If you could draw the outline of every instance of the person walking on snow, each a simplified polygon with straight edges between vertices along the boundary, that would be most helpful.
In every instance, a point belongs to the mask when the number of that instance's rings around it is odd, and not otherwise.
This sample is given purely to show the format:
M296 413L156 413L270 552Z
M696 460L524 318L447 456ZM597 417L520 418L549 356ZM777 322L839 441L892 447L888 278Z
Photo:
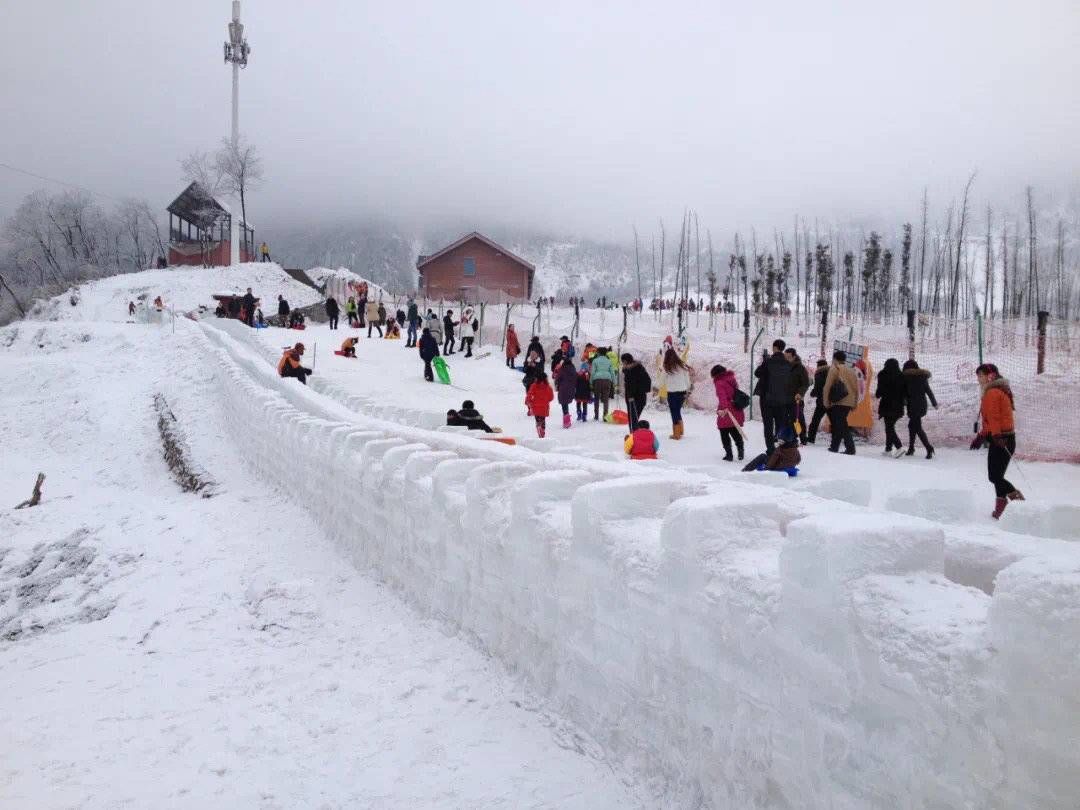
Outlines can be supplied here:
M554 380L563 416L563 428L567 429L571 427L571 418L569 412L569 404L575 400L577 385L577 374L572 363L568 361L560 363L554 373Z
M804 410L804 398L810 386L809 374L795 348L788 346L784 351L785 358L791 365L791 378L790 385L793 403L794 417L794 422L798 427L798 439L802 445L807 445L807 427Z
M546 363L546 354L538 336L533 335L526 349L526 356L528 357L531 353L535 352L539 358L542 366Z
M431 382L435 380L431 363L435 357L439 356L439 345L428 329L426 327L423 331L418 344L419 354L424 363L424 380Z
M980 407L980 428L970 445L972 450L979 450L984 444L989 443L987 464L988 468L988 478L995 488L995 506L991 516L999 520L1009 501L1025 500L1023 494L1005 478L1005 473L1015 453L1016 445L1014 413L1015 405L1013 394L1007 380L1002 377L995 364L982 364L975 371L982 393Z
M521 348L515 328L513 324L509 324L507 328L505 343L506 366L511 369L515 368L515 358L521 354Z
M550 412L550 404L554 397L554 393L548 381L547 375L541 368L536 378L528 388L526 396L526 403L528 411L534 418L538 437L542 439L546 437L546 419Z
M635 360L632 354L626 352L620 357L624 381L623 389L626 400L629 425L632 433L638 426L638 420L647 403L647 399L652 387L652 380L643 365Z
M773 354L765 358L755 371L755 376L762 382L761 391L763 406L762 415L764 436L767 454L771 454L775 448L775 436L783 426L791 426L794 422L794 399L792 394L791 379L792 374L791 365L784 356L785 342L778 338L772 345Z
M440 346L442 343L442 322L436 314L429 308L425 317L425 326Z
M744 410L735 406L735 397L738 386L735 373L721 365L714 365L709 373L713 381L718 402L717 415L717 425L725 452L724 461L733 461L732 442L737 450L739 460L744 460L744 449L742 429L745 419Z
M690 372L689 368L678 355L674 348L670 347L664 353L660 371L660 386L666 386L667 396L667 402L671 416L673 426L672 433L669 438L680 441L684 432L682 416L682 409L690 388Z
M347 300L346 307L347 321L350 328L357 328L359 321L357 303L354 296L349 296Z
M858 380L855 373L846 363L846 352L836 351L833 356L833 362L827 374L824 386L824 394L825 404L830 420L831 439L829 451L836 454L842 441L845 448L845 454L854 456L856 452L854 442L848 422L848 415L857 404Z
M631 460L656 459L659 447L658 439L650 428L648 420L639 420L637 426L624 440L624 451Z
M922 420L928 412L928 401L937 410L938 404L929 384L931 374L929 370L921 369L913 358L904 362L903 374L906 390L906 402L908 417L909 446L906 455L911 457L915 452L915 440L918 436L926 450L926 459L933 459L934 451L922 426Z
M260 247L261 261L265 263L270 261L270 251L267 243L263 241Z
M448 310L443 318L443 323L444 343L443 352L445 356L449 356L454 353L455 327L452 310Z
M383 336L381 324L382 320L379 316L380 303L369 300L365 306L365 317L367 321L367 336L371 338L372 327L377 330L380 338Z
M279 293L278 300L278 314L280 321L281 328L287 327L290 311L289 303Z
M418 337L418 328L421 323L417 305L414 300L410 299L408 303L406 318L408 324L406 348L410 348L415 347Z
M463 317L460 325L461 335L461 349L465 350L465 358L471 358L473 355L472 351L475 339L479 330L479 322L471 309L466 311Z
M591 360L590 367L590 375L594 400L594 421L599 420L601 404L603 409L603 417L607 419L609 408L609 402L613 396L616 377L616 372L606 350L598 350Z
M879 400L878 415L884 422L886 441L884 454L889 455L895 450L898 456L902 451L903 445L895 429L895 425L904 413L907 391L906 381L896 358L888 358L877 376L877 384L874 396Z
M328 317L330 330L336 330L338 327L339 313L339 304L333 296L329 296L325 303L325 310Z
M816 436L822 420L826 414L823 391L829 368L828 363L823 359L818 359L810 395L815 401L815 408L807 431L806 442L813 445L816 441Z
M577 375L575 396L577 421L588 422L588 407L592 399L589 365L587 362L583 362L580 367Z

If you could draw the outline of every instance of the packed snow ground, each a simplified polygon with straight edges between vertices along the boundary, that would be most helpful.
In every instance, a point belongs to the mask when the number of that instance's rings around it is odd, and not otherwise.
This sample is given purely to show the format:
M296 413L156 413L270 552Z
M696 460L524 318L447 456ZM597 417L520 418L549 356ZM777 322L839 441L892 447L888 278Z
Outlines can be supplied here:
M500 358L450 359L455 389L422 382L416 355L392 341L362 340L355 362L330 355L348 330L250 330L235 322L178 320L176 328L69 321L124 306L123 296L87 285L80 308L54 307L63 324L21 323L0 333L0 361L30 384L4 394L5 436L26 412L45 411L39 431L12 443L17 463L0 478L15 503L49 460L74 477L67 489L50 474L42 507L0 513L7 529L0 571L4 628L18 630L0 646L0 721L18 731L2 785L19 790L13 807L58 790L59 806L117 804L117 783L132 804L309 806L313 796L327 806L634 806L604 758L649 787L644 805L668 807L1072 807L1079 786L1075 731L1080 713L1080 582L1074 466L1024 464L1020 487L1031 478L1039 499L1010 507L1001 526L990 523L982 454L943 453L936 459L837 458L812 448L798 477L739 473L723 462L711 416L689 414L684 442L666 442L667 416L650 412L663 440L660 463L631 464L620 457L621 429L591 422L537 441L521 404L520 378ZM162 391L188 433L192 457L215 478L215 499L179 494L159 459L150 401ZM526 447L511 448L434 427L466 396ZM308 389L273 375L281 347L298 339L311 349L317 373ZM493 709L445 717L445 696L464 683ZM510 681L484 659L438 632L457 631L516 671ZM502 750L514 756L491 787L489 761ZM429 626L397 601L398 593L439 622ZM393 591L350 572L350 561L393 585ZM34 702L44 683L56 694L55 703ZM438 686L408 693L434 670ZM537 714L494 699L500 690ZM760 447L760 426L752 423L750 453ZM90 382L60 372L87 366ZM521 681L542 697L521 700Z
M250 476L209 392L216 372L188 329L66 321L52 324L21 322L0 331L0 367L9 382L0 393L0 435L4 435L0 520L0 802L3 808L119 807L634 807L639 803L585 735L552 716L488 658L418 615L389 590L355 570L325 538L301 504ZM181 492L163 464L152 399L163 392L186 433L191 457L216 480L218 495L209 499ZM27 496L38 470L47 474L42 505L19 511L10 508ZM357 492L353 518L358 534L364 531L363 496Z

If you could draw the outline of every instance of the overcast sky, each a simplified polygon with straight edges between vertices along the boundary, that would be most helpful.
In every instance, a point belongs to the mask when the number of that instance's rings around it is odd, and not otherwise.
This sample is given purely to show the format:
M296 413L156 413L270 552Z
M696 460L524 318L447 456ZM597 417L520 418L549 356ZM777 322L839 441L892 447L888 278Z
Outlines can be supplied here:
M715 232L790 223L795 214L833 219L916 217L924 184L938 205L959 194L968 172L978 168L978 200L1017 198L1027 183L1056 194L1075 193L1080 167L1080 6L1075 0L980 0L705 2L407 2L248 0L242 6L253 58L241 77L241 129L264 153L268 181L248 205L254 224L378 215L413 224L469 221L626 239L632 221L646 232L661 214L673 221L690 205ZM229 128L230 73L221 56L231 6L227 0L0 0L0 161L117 196L141 196L162 209L183 186L177 161L195 148L213 147ZM0 169L0 216L8 216L25 193L47 184Z

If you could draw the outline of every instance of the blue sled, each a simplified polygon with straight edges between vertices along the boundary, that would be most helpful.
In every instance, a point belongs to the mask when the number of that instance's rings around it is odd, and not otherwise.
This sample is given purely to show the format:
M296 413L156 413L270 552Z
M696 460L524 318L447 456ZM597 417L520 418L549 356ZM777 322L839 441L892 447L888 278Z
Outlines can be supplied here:
M799 467L790 467L788 468L783 468L779 470L773 470L773 472L780 472L785 473L791 478L797 477L799 471ZM759 465L756 471L767 471L764 465Z

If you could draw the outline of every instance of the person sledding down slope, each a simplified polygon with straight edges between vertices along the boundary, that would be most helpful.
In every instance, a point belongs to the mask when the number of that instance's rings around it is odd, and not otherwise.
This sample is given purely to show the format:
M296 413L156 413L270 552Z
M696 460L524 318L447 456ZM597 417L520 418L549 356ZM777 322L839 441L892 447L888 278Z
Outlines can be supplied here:
M304 343L297 343L291 348L285 350L277 366L279 376L283 378L296 377L301 383L306 385L306 377L314 372L310 369L301 365L301 358L305 351Z
M988 477L995 487L995 506L991 516L998 520L1010 501L1026 499L1004 476L1016 448L1014 413L1015 407L1013 394L1007 380L1002 377L995 364L982 364L975 371L982 390L980 409L981 428L970 444L972 450L979 450L985 443L989 443L988 462Z
M636 428L624 438L624 451L631 460L656 459L659 447L658 439L652 431L648 420L638 420Z
M798 439L792 427L785 426L778 431L776 437L781 443L769 454L762 453L749 462L742 470L743 472L762 471L786 471L790 477L796 475L798 471L798 466L801 462Z
M447 411L447 425L465 427L471 430L481 430L487 433L502 433L501 428L489 426L471 400L465 400L460 410L455 411L451 409Z

